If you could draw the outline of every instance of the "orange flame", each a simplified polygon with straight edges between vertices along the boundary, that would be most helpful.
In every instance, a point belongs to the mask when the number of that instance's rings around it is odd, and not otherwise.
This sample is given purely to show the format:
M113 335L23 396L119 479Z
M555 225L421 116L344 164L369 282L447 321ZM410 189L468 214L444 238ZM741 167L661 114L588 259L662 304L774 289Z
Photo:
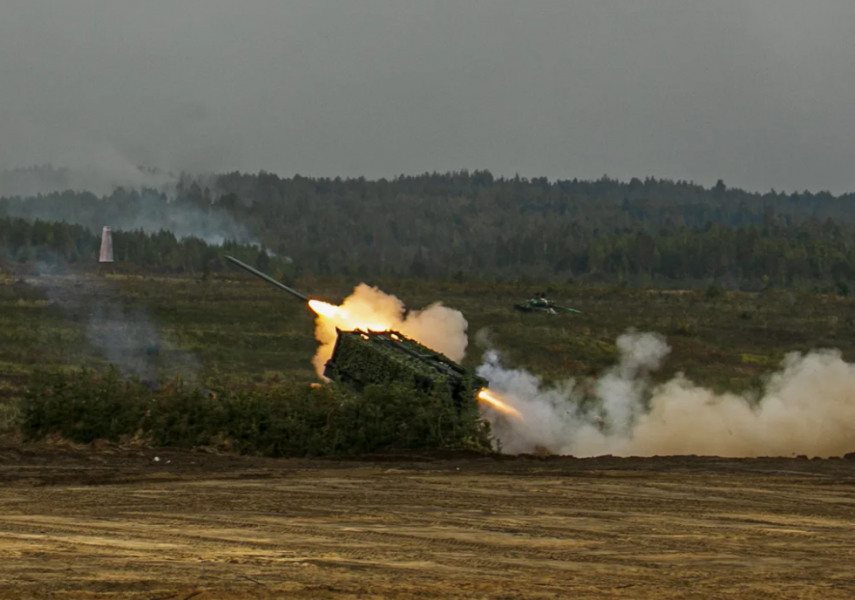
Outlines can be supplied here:
M478 394L478 399L490 404L492 407L505 414L513 416L521 420L523 420L522 414L518 410L496 397L496 393L483 388Z
M328 318L332 318L343 312L341 308L325 302L317 300L310 300L308 304L311 309L317 314Z
M311 309L318 315L331 321L337 328L345 330L354 330L359 329L373 331L386 331L390 329L392 324L376 320L376 317L363 318L353 315L347 310L341 306L337 306L318 300L310 300L308 304Z

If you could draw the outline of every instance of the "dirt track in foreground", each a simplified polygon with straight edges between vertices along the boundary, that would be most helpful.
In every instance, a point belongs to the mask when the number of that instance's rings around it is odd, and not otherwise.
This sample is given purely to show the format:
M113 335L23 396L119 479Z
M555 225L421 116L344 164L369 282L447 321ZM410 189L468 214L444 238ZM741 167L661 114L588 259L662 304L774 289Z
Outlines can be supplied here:
M855 460L733 460L697 458L501 460L458 457L439 460L329 461L269 460L144 450L0 449L0 598L126 598L184 600L291 598L809 598L855 598Z

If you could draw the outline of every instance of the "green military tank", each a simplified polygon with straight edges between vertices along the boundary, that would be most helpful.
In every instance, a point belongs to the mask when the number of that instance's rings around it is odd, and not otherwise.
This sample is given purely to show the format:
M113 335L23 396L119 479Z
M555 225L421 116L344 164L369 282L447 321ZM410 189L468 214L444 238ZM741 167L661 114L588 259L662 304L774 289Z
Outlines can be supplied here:
M370 384L386 385L397 382L409 383L415 389L430 393L438 393L450 399L459 415L477 409L477 398L480 391L487 388L489 382L467 370L441 353L435 351L396 331L374 331L357 329L352 331L337 330L337 337L332 356L325 365L324 376L328 379L360 391ZM225 256L229 261L308 304L310 299L293 289L230 256Z
M531 313L557 314L562 313L574 313L581 314L581 311L572 308L556 305L547 299L545 293L539 293L524 303L514 305L514 309L521 312Z

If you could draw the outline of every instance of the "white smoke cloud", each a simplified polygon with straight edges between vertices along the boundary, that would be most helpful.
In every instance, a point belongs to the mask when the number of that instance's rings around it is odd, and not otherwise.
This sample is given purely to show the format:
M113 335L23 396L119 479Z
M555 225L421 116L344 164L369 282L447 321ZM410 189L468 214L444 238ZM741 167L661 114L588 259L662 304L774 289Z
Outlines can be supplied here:
M652 386L647 374L658 368L670 349L658 334L628 332L617 339L621 361L595 382L567 381L555 387L545 387L540 379L525 371L503 368L495 351L488 352L478 372L490 381L490 386L523 415L523 420L502 416L489 407L484 409L485 416L491 421L503 451L514 454L544 449L552 453L579 456L614 455L625 456L681 455L690 454L736 457L805 455L822 457L839 456L855 450L855 365L844 362L838 350L788 354L779 371L769 377L760 395L719 393L695 384L681 374L662 385Z

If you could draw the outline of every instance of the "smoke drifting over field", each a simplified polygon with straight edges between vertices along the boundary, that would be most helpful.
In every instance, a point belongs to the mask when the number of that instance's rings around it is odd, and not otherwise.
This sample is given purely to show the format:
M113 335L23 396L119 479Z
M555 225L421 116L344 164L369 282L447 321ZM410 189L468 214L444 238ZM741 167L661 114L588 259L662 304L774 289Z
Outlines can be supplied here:
M157 324L144 305L129 305L108 282L77 277L64 273L59 261L49 261L36 264L39 276L34 282L50 302L60 308L68 318L85 323L85 333L88 350L117 368L126 376L138 376L145 382L156 384L161 374L160 370L171 375L178 374L186 381L197 381L201 365L196 357L190 351L179 351Z
M88 316L86 332L89 345L111 364L119 368L124 375L136 375L149 384L157 384L162 373L179 374L186 381L197 381L201 365L192 352L170 349L171 344L144 308L129 310L116 301L109 299L99 299L92 308ZM168 357L162 357L160 353L166 353Z
M572 379L555 388L543 388L539 379L525 371L502 368L497 352L488 352L479 372L524 416L524 420L504 419L488 411L504 451L513 453L530 452L542 447L550 452L583 457L610 454L621 456L685 455L690 454L738 457L803 455L824 457L839 456L855 450L855 366L844 362L836 349L788 355L778 371L770 376L760 395L717 394L680 375L660 386L652 386L645 372L658 368L670 350L664 340L656 334L630 332L620 337L617 343L621 358L619 364L601 376L591 389L582 390Z

